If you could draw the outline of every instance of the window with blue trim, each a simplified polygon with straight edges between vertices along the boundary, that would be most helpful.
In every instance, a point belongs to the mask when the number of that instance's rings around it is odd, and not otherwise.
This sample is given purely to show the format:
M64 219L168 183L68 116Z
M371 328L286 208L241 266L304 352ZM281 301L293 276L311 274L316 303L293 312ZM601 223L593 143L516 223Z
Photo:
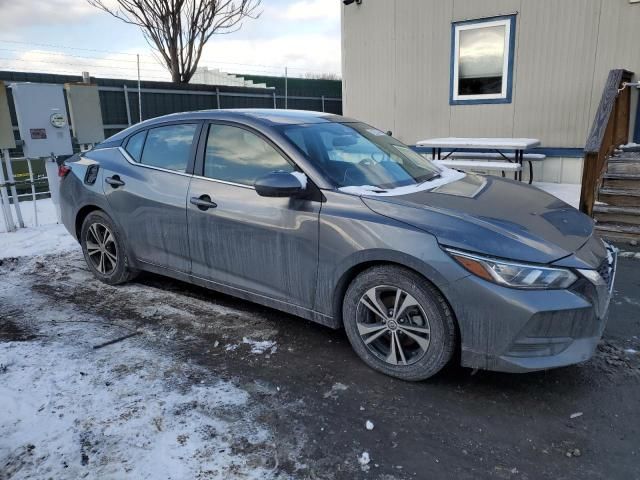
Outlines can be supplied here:
M450 104L497 103L510 103L513 78L513 60L515 44L515 15L452 23L452 43Z

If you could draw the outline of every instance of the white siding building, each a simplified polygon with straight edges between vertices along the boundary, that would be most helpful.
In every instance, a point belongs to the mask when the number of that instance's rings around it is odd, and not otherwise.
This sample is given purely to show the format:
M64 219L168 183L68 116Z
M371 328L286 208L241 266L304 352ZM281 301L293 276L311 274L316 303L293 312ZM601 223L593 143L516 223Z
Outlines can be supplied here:
M248 80L241 76L220 71L219 69L210 69L206 66L197 68L191 80L192 83L211 85L239 86L243 87L262 88L271 88L263 83L255 83L251 80Z
M342 8L342 53L344 114L363 120L383 130L390 130L405 143L414 144L419 140L436 137L531 137L540 139L548 159L534 166L536 179L551 182L580 183L583 149L610 69L621 68L640 73L640 3L632 0L363 0ZM631 121L631 135L636 140L640 143L640 122ZM632 119L639 101L635 90L632 97Z

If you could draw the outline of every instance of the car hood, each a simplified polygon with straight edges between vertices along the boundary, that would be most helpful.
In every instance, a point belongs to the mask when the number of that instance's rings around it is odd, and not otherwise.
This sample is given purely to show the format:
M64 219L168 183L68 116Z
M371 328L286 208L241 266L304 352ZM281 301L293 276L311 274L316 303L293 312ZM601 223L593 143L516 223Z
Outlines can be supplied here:
M483 177L475 175L466 175L465 177L434 189L396 196L375 196L363 195L362 200L374 212L403 222L433 234L442 245L492 256L534 263L551 263L572 255L580 250L593 236L593 223L590 218L559 199L536 188L517 182L496 177Z

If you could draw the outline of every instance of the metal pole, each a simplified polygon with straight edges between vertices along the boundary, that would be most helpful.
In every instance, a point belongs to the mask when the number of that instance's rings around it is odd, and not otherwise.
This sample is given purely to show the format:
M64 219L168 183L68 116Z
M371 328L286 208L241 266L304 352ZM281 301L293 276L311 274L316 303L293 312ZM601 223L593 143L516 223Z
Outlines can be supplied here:
M39 226L38 220L37 205L37 200L35 186L35 180L33 175L33 171L30 158L26 158L30 178L31 186L32 197L34 212L34 217L35 227Z
M3 153L7 170L7 178L8 182L12 184L10 187L11 195L13 198L13 202L16 213L18 224L23 229L25 226L21 212L17 191L15 185L15 179L13 173L9 151L8 149L4 149Z
M275 91L274 89L273 96L273 108L276 109L277 109L277 100Z
M137 54L137 75L138 97L139 119L140 122L142 122L142 109L141 90L140 69L140 61L139 54Z
M219 109L221 108L220 99L220 92L218 87L216 87L216 93L217 109Z
M11 228L10 227L11 222L8 216L7 208L6 206L2 195L0 195L0 208L2 211L5 228L7 232L15 231L15 227Z
M325 97L324 94L321 98L322 104L322 111L324 114L325 110Z
M288 67L285 66L285 109L288 109Z
M57 223L61 223L61 214L59 198L60 198L60 186L61 180L58 175L59 165L58 167L57 158L52 152L49 158L44 160L51 200L55 207Z
M130 105L129 103L128 88L126 84L123 87L125 103L127 117L128 125L130 126L132 125L131 116Z
M6 228L8 232L12 232L16 230L16 227L13 221L13 215L11 210L9 198L6 187L5 183L5 179L4 170L2 166L2 162L0 162L0 194L2 207Z

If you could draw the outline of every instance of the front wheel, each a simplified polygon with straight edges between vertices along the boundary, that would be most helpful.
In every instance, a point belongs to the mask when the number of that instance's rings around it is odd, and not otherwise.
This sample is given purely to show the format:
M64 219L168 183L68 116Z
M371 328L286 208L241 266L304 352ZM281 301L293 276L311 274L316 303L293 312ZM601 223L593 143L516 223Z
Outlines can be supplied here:
M408 269L392 266L377 266L366 270L356 277L347 290L343 305L343 319L346 332L352 346L360 358L372 368L388 375L410 381L423 380L432 376L442 369L451 359L456 346L456 331L452 312L444 298L426 279Z
M94 276L105 283L113 285L126 282L134 278L138 273L131 268L123 240L114 223L107 214L101 211L94 211L85 218L81 231L81 245L86 262Z

